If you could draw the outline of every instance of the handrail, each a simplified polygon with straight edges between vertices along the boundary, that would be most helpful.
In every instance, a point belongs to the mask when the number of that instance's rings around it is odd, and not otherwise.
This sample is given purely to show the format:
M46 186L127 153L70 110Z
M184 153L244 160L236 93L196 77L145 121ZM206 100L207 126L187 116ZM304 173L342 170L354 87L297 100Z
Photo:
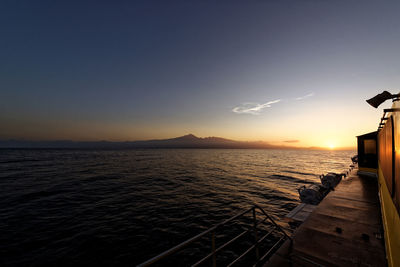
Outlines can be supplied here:
M259 208L266 217L268 217L268 218L278 229L279 230L289 239L291 240L291 236L290 238L285 231L277 224L276 223L271 216L266 213L260 206L256 205L253 205L258 208Z
M390 108L388 109L384 109L385 114L387 112L399 112L400 110L400 108Z
M253 245L249 248L237 258L227 266L231 266L233 265L245 256L252 250L256 248L259 243L261 242L271 234L272 234L273 230L274 230L277 228L275 227L265 235L264 234L263 238L258 241Z
M168 250L167 250L160 254L138 265L138 267L147 266L159 260L176 252L182 248L190 244L195 241L196 241L207 234L215 230L225 224L239 217L252 210L252 208L249 209L237 215L226 220L222 222L195 236L175 246Z
M228 246L249 232L250 232L250 228L249 230L244 231L238 235L234 238L224 244L217 249L216 248L215 253L211 253L194 264L191 266L197 266L204 262L220 251L224 248Z
M251 250L256 249L256 264L265 259L276 246L284 239L291 239L287 233L275 222L273 218L269 215L258 205L254 204L251 208L245 210L232 217L227 219L203 232L181 243L138 265L138 267L143 267L151 265L183 249L192 243L211 233L211 245L212 251L204 257L191 266L197 266L212 258L212 265L216 267L216 254L248 233L253 231L254 235L255 243L237 258L231 262L231 265L237 262L247 255ZM238 235L216 248L215 241L216 232L225 225L245 215L252 211L253 227L244 231ZM269 250L269 251L260 258L259 253L259 244L267 238L274 230L278 230L283 235ZM265 235L259 239L257 226L262 224L267 225L266 220L270 221L274 228ZM257 221L256 214L256 208L265 216L262 221Z
M390 108L388 109L384 109L384 112L382 118L381 116L381 120L378 126L378 131L383 128L384 124L385 125L384 121L388 120L388 117L385 117L387 113L394 112L400 112L400 108Z

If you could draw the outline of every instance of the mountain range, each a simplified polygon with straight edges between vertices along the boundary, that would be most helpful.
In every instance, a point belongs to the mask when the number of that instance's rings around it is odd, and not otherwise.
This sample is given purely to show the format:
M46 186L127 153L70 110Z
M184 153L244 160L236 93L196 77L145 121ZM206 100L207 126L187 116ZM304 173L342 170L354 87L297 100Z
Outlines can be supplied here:
M217 137L209 137L201 138L191 134L190 134L179 137L167 139L160 139L140 141L125 141L121 142L107 141L72 141L68 140L50 141L37 141L15 140L0 140L0 148L62 148L85 149L89 148L108 149L119 149L142 148L221 148L244 149L299 149L299 147L289 146L282 146L272 145L266 142L260 141L238 141ZM308 149L323 149L316 147L309 147Z
M37 141L15 140L0 140L0 148L107 148L111 149L136 148L281 148L283 147L271 145L265 142L260 141L252 142L238 141L217 137L211 137L201 138L191 134L169 139L161 139L141 141L126 141L122 142L104 141L72 141L68 140L50 141Z

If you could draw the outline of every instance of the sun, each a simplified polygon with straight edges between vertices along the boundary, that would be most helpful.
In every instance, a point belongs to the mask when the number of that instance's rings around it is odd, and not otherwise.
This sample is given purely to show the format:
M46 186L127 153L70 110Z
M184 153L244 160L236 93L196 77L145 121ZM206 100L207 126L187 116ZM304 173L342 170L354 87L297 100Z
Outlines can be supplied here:
M333 150L337 148L337 144L336 140L330 139L324 141L324 146L322 146L326 149Z

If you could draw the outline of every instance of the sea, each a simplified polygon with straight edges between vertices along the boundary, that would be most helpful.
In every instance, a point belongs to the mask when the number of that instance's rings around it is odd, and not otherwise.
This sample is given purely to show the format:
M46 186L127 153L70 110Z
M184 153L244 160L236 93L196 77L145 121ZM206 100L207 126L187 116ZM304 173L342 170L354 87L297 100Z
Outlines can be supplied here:
M284 216L300 203L297 190L301 186L320 182L319 175L329 172L342 172L348 170L354 151L242 149L170 149L112 150L30 149L2 149L0 153L0 266L134 266L193 236L255 204L259 205L281 225L285 225Z

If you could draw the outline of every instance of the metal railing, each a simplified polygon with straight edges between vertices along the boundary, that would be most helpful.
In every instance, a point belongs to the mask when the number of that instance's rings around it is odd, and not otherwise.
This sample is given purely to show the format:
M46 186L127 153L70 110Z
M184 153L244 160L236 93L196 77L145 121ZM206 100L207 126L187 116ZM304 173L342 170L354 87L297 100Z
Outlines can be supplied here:
M252 251L255 251L254 267L263 262L270 257L275 250L287 239L291 240L291 237L275 222L272 217L265 212L260 206L255 205L250 208L220 223L197 235L181 243L146 261L138 265L138 267L142 267L149 266L158 262L173 254L186 248L191 244L199 240L209 234L211 234L210 243L211 241L211 252L190 266L198 266L205 263L209 260L211 260L211 266L217 266L217 254L247 234L252 232L254 237L254 244L247 249L235 259L228 264L223 264L226 266L231 266L237 263ZM218 231L222 229L230 223L244 217L249 214L251 212L252 227L242 232L218 247L216 247L216 235ZM260 256L260 244L274 233L279 234L278 241L272 244L262 256ZM272 226L260 239L259 235L266 229L261 229L259 225ZM261 214L263 218L257 221L257 212Z
M378 131L382 129L388 119L389 118L385 115L387 115L392 112L400 112L400 108L392 108L388 109L384 109L384 112L382 118L381 116L381 120L378 126Z

